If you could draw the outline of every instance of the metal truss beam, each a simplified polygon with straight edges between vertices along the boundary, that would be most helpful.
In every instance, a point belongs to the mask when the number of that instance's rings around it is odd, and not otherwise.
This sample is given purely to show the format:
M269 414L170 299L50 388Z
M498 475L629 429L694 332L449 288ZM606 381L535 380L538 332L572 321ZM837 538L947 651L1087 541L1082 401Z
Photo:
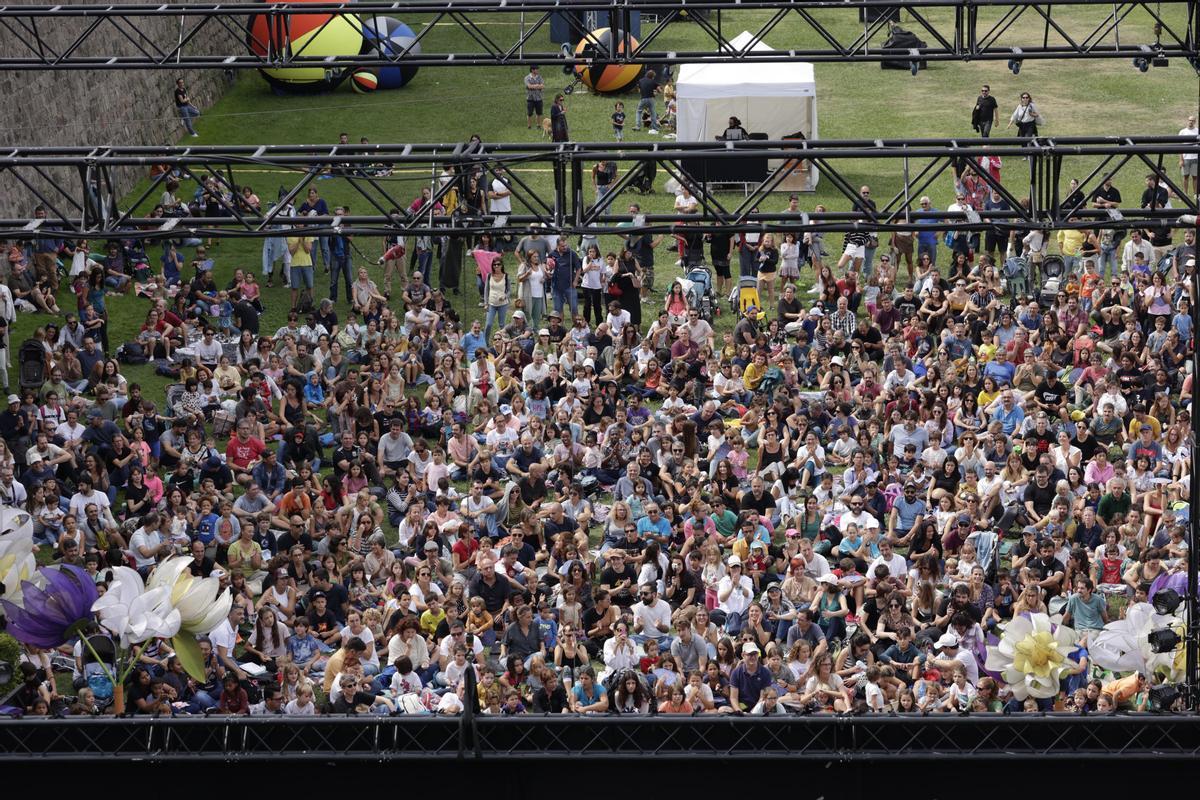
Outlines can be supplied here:
M700 0L691 3L668 0L415 0L397 3L368 0L350 5L335 3L292 4L230 3L0 6L0 70L215 69L257 69L308 66L340 71L373 66L468 66L589 63L596 60L632 63L783 61L841 62L894 60L947 61L1181 57L1197 65L1198 0L1164 0L1154 3L1092 0ZM366 44L359 53L321 56L288 42L293 13L347 16L357 25L385 15L402 15L414 30L421 53ZM616 28L628 31L633 13L642 14L640 42L615 36L608 53L595 52L582 59L545 46L551 17L563 15L576 42L587 34L587 20L604 13ZM667 25L687 16L713 45L698 51L668 50L659 43ZM901 12L906 26L928 43L926 47L901 53L881 49ZM1055 13L1066 6L1089 12L1083 33ZM769 18L760 24L729 16L740 11L771 11ZM779 41L782 23L802 31L801 42ZM750 24L755 42L738 48L730 41ZM774 51L750 49L773 30ZM248 44L245 50L228 52L229 38Z
M1147 137L1047 139L794 141L722 143L658 143L500 144L469 148L462 144L303 145L176 147L18 148L0 154L0 191L19 185L35 191L47 217L0 220L0 239L59 238L176 238L185 230L201 236L277 237L281 223L313 233L469 235L484 232L521 233L537 223L566 234L630 233L633 219L627 211L636 172L651 169L692 185L701 213L684 218L672 213L647 213L641 230L660 232L764 229L783 225L815 231L871 231L1009 228L1049 230L1103 226L1119 228L1175 226L1181 214L1197 212L1197 205L1166 174L1161 165L1175 163L1182 153L1200 153L1200 137ZM299 197L317 176L330 175L360 198L345 217L280 217L279 206L259 214L231 208L224 217L166 218L153 215L154 199L170 173L198 183L213 177L230 195L244 183L261 183L263 171L279 176L286 199ZM940 176L959 172L985 154L1008 159L1006 184L981 176L1010 203L1010 210L988 212L986 219L970 212L920 211L917 200ZM1139 182L1147 170L1160 174L1162 183L1178 196L1172 209L1064 207L1063 174L1082 174L1085 195L1107 176L1135 173ZM420 212L403 211L424 186L439 200L474 174L483 188L500 172L510 187L513 211L508 217L447 215L431 205ZM810 164L841 196L847 210L795 213L758 209L771 193L810 176L799 164ZM866 159L877 173L902 176L902 187L875 211L860 206L854 169ZM621 177L601 204L590 203L591 187L583 181L595 162L614 160ZM124 169L148 170L153 166L158 175L130 197L123 196L113 174ZM732 172L746 175L747 195L735 206L717 191ZM450 166L460 177L443 183L438 176Z
M104 759L123 762L232 761L280 761L331 758L344 761L499 760L522 756L553 760L612 761L645 758L695 761L714 758L747 761L784 759L847 763L878 759L927 762L950 758L983 761L1018 758L1064 761L1116 756L1134 760L1179 760L1200 758L1200 717L1142 714L1109 716L984 714L967 716L759 717L566 717L558 715L510 717L286 718L166 718L31 720L0 722L0 763L69 761Z

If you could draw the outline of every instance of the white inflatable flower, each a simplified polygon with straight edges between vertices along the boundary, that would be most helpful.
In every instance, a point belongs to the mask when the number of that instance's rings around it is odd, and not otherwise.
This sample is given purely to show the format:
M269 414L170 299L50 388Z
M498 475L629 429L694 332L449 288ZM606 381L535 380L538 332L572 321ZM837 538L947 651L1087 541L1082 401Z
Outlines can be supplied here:
M180 630L194 635L207 635L228 616L233 598L229 592L222 592L218 577L198 578L190 573L189 568L194 559L189 556L175 556L159 564L151 575L147 585L152 590L161 588L168 592L171 605L180 613Z
M998 646L989 646L985 668L1000 674L1010 686L1015 697L1021 701L1029 697L1041 699L1053 697L1057 693L1063 672L1071 666L1068 655L1076 647L1077 633L1069 627L1053 625L1047 615L1038 613L1027 616L1017 616L1008 624Z
M1105 625L1104 629L1093 636L1089 643L1089 654L1093 662L1102 668L1119 673L1139 672L1148 675L1164 671L1170 680L1176 680L1176 653L1157 654L1153 652L1148 639L1150 632L1164 628L1178 628L1182 623L1178 617L1158 614L1149 603L1139 603L1128 606L1124 619L1115 620ZM1182 654L1182 643L1177 651Z
M36 580L37 561L33 551L33 521L30 515L26 512L8 507L0 508L0 581L3 585L3 592L0 597L17 605L21 605L22 595L22 581Z
M92 609L100 619L101 625L120 638L121 646L128 649L130 645L144 642L154 638L170 638L180 630L180 612L171 605L170 592L164 587L147 590L141 577L136 571L128 567L117 567L113 569L114 580L105 594L94 603Z

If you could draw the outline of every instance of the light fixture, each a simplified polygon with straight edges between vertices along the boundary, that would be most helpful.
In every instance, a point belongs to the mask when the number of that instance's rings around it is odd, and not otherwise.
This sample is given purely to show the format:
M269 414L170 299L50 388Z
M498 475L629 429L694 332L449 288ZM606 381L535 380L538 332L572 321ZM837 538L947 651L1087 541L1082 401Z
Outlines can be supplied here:
M1007 64L1008 68L1012 73L1014 75L1018 75L1020 72L1022 61L1018 59L1010 59Z
M1163 615L1171 615L1177 610L1182 602L1182 597L1178 592L1173 589L1167 588L1156 593L1152 604L1156 612Z
M1148 636L1148 641L1153 652L1157 654L1169 653L1175 650L1182 640L1180 636L1174 631L1169 628L1164 628L1151 632Z
M1141 57L1137 57L1133 59L1133 66L1141 72L1145 73L1149 70L1150 63L1148 59Z
M920 65L919 61L911 61L910 64L910 72L914 77L918 75L920 69Z
M1149 697L1152 709L1158 711L1170 711L1175 703L1181 698L1181 694L1177 686L1173 684L1162 684L1152 687L1149 691Z
M1169 59L1159 51L1151 60L1151 65L1157 68L1169 66Z

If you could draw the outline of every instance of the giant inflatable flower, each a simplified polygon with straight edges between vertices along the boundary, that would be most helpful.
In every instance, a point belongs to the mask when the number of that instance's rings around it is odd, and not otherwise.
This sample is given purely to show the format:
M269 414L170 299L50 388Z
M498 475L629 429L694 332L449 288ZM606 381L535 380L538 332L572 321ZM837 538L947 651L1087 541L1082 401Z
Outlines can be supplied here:
M33 525L31 516L23 511L6 507L0 509L0 582L3 586L1 597L20 606L22 599L22 583L33 579L38 566L33 550Z
M1171 680L1181 680L1182 660L1176 655L1183 652L1182 644L1172 653L1157 654L1153 652L1148 639L1150 632L1167 627L1177 628L1183 624L1178 617L1158 614L1149 603L1139 603L1128 606L1124 618L1110 622L1089 641L1089 653L1093 663L1105 669L1120 673L1140 672L1147 675L1161 672Z
M200 579L192 575L188 569L194 558L187 556L175 556L159 564L151 575L147 583L149 589L165 588L168 592L171 605L179 611L181 618L181 631L197 635L206 635L219 625L228 615L232 602L232 597L229 592L222 593L219 578L213 577Z
M136 571L128 567L117 567L113 569L114 579L107 592L95 602L92 608L99 618L101 625L120 638L122 648L128 649L130 645L144 642L154 638L170 638L178 632L181 624L180 612L171 605L170 591L164 587L147 590L141 577Z
M985 668L1000 674L1005 682L1009 684L1015 697L1021 701L1029 697L1041 699L1053 697L1058 691L1060 679L1065 671L1072 666L1067 656L1076 648L1077 634L1072 628L1052 624L1048 616L1041 613L1014 617L1005 630L998 645L989 647Z
M7 600L0 600L7 617L7 632L22 643L47 649L58 647L78 634L92 618L91 609L98 595L98 591L92 579L83 569L70 565L39 567L38 574L43 586L35 585L31 580L22 583L22 604L18 605Z
M208 634L228 616L232 602L232 596L227 590L222 592L219 577L197 578L188 570L194 559L189 556L176 556L159 564L149 578L148 589L167 591L170 603L180 614L180 627L178 633L172 640L172 644L186 671L198 680L204 680L205 669L202 655L195 637Z

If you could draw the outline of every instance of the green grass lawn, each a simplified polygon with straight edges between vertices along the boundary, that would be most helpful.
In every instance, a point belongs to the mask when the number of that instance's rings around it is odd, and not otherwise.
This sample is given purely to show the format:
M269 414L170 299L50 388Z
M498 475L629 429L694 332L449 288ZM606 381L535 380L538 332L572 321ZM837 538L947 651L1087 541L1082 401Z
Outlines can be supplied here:
M914 78L906 71L883 71L875 64L821 64L816 70L821 139L972 136L970 110L980 84L987 81L1000 102L1002 115L1010 112L1020 91L1031 91L1048 119L1043 135L1174 134L1197 105L1197 74L1181 63L1142 74L1123 61L1026 62L1019 76L1012 76L1001 62L934 65ZM224 98L198 120L199 139L181 138L181 144L332 143L343 130L356 142L361 135L375 142L459 142L476 132L487 142L541 141L539 132L526 130L522 84L525 68L463 68L424 68L406 89L356 95L346 85L327 95L277 97L256 73L243 73ZM610 141L608 117L615 97L576 93L567 100L568 116L575 141ZM259 271L261 245L255 240L229 239L209 252L215 258L217 283L222 286L237 267ZM146 302L130 297L109 298L111 346L132 339L144 318ZM864 161L839 164L849 180L871 184L877 196L902 186L898 165ZM815 44L815 35L788 16L764 40L778 49ZM691 23L673 23L655 45L664 49L705 48L706 37ZM290 177L251 167L234 172L237 184L249 183L265 201ZM367 213L361 197L340 178L316 183L328 203L346 203ZM289 303L284 289L265 290L267 309L261 330L270 333L283 323ZM390 194L408 201L434 176L401 172L387 181ZM771 13L750 11L725 14L722 28L730 37L743 28L756 30ZM1055 17L1069 32L1078 36L1103 9L1075 7ZM146 367L126 367L127 379L141 383L147 395L160 401L165 382ZM467 46L460 30L446 24L431 34L429 51ZM835 211L848 206L826 181L814 194L802 196L801 207L808 210L822 201ZM12 331L13 353L33 329L47 321L42 315L22 315ZM376 280L381 277L373 259L381 252L379 241L358 240L358 246L368 259L354 256L354 266L369 265ZM666 287L676 271L665 244L658 252L658 288ZM848 14L814 15L841 36L856 29ZM1137 196L1142 170L1135 167L1123 173L1117 183L1127 198ZM549 171L515 170L535 190L551 191ZM570 81L557 67L546 66L547 107L554 91ZM638 200L649 211L666 211L673 200L661 191L661 181L656 194ZM1031 16L1016 23L1010 36L1036 39L1037 25ZM936 207L946 207L954 191L947 177L932 191ZM1005 180L1019 185L1020 164L1005 164ZM466 320L480 315L470 295L463 306ZM64 288L58 302L65 309L73 308L74 300ZM317 275L317 298L325 296L327 280ZM548 30L534 36L541 50L548 44ZM629 139L646 140L659 138L629 131ZM195 186L185 183L179 195L189 198ZM732 324L728 314L718 321L719 330ZM1138 29L1122 26L1123 37ZM1151 39L1148 24L1139 33ZM159 247L151 245L152 261Z

